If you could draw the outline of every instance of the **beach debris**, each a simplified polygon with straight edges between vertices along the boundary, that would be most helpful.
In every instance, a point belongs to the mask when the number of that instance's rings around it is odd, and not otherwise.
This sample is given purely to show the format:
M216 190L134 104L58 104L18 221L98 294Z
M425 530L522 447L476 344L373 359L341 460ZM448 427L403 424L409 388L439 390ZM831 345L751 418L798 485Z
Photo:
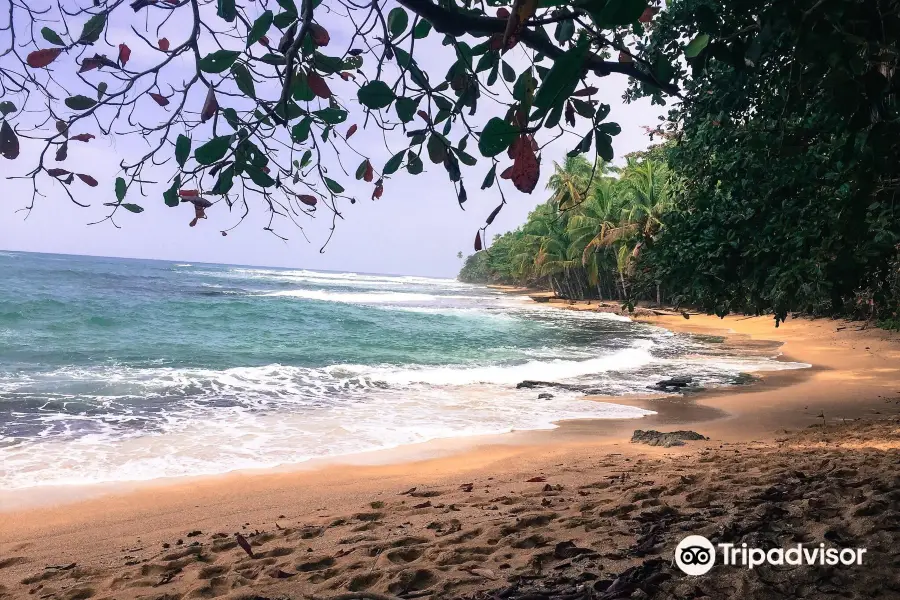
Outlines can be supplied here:
M573 541L564 541L556 544L553 555L556 559L569 559L583 555L596 555L597 553L590 549L577 547Z
M458 488L464 492L472 492L474 487L474 483L469 482L471 483L465 483L460 485Z
M690 441L706 440L710 439L694 431L681 430L670 432L662 432L654 430L635 430L631 440L632 443L641 443L653 446L659 446L668 447L684 445L684 441Z
M542 476L535 476L525 481L528 482L544 482L546 481L546 477Z
M49 565L44 568L50 570L58 570L65 571L70 570L76 567L77 563L73 562L68 564L60 565Z
M250 544L247 540L243 535L239 533L235 533L235 537L238 544L251 558L255 558L253 551Z
M413 487L403 492L402 492L398 495L407 495L411 494L417 490L417 487Z
M432 506L431 501L427 501L413 506L412 508L417 509L427 508Z

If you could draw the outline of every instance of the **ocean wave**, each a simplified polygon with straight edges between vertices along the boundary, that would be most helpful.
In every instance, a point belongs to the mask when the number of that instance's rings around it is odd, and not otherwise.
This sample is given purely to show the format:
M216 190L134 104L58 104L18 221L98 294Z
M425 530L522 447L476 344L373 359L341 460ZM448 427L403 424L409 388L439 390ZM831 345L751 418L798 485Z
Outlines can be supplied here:
M437 300L438 296L430 294L403 292L333 292L325 290L282 290L280 291L264 292L258 293L259 296L268 297L287 297L323 301L357 304L371 304L401 302L429 302Z

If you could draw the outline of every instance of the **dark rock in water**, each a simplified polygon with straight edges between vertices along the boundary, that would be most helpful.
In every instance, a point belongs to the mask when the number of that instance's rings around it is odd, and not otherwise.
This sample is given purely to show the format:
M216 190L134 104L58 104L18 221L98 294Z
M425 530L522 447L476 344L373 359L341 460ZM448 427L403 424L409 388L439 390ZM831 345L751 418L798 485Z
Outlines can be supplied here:
M684 445L684 441L708 440L708 438L694 431L686 431L682 430L671 432L661 432L653 430L635 430L631 442L634 443L642 443L653 446L659 446L668 447Z
M687 387L693 382L693 378L688 376L678 376L660 381L653 385L648 387L651 389L656 389L666 391L670 391L674 389L679 390Z
M516 389L521 389L525 388L530 389L544 387L556 387L558 384L551 382L531 380L524 380L516 385Z
M538 399L551 399L554 397L553 394L547 393L541 393L538 395Z

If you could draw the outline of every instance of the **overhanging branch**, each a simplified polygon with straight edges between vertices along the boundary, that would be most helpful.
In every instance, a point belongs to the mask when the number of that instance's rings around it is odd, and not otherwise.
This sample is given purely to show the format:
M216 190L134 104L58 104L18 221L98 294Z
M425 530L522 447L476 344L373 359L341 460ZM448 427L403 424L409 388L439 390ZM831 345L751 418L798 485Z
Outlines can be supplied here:
M468 34L475 36L502 33L506 30L507 19L473 15L445 8L429 0L398 0L398 3L429 21L436 31L453 36ZM604 60L595 54L589 54L585 62L585 67L600 77L615 73L626 75L651 86L658 87L668 94L676 95L680 92L677 86L670 84L660 84L649 74L640 70L632 63L624 63ZM531 29L525 28L519 36L523 44L555 60L566 51L545 36Z

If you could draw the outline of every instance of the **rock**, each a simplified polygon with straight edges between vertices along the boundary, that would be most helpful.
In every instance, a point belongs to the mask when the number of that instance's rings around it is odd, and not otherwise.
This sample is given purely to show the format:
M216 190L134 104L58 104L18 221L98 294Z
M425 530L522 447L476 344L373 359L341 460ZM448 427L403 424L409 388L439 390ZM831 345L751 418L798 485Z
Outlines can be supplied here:
M657 389L666 390L670 388L676 388L678 389L685 388L693 382L693 378L688 376L678 376L665 380L659 381L652 387Z
M542 393L538 394L538 399L551 399L555 396L554 395L550 393Z
M530 389L544 387L554 387L558 385L552 382L541 381L533 380L524 380L516 385L516 389Z
M653 446L659 446L668 447L684 445L684 441L708 440L708 438L694 431L685 431L681 430L672 432L661 432L653 430L635 430L631 442L634 443L642 443Z

